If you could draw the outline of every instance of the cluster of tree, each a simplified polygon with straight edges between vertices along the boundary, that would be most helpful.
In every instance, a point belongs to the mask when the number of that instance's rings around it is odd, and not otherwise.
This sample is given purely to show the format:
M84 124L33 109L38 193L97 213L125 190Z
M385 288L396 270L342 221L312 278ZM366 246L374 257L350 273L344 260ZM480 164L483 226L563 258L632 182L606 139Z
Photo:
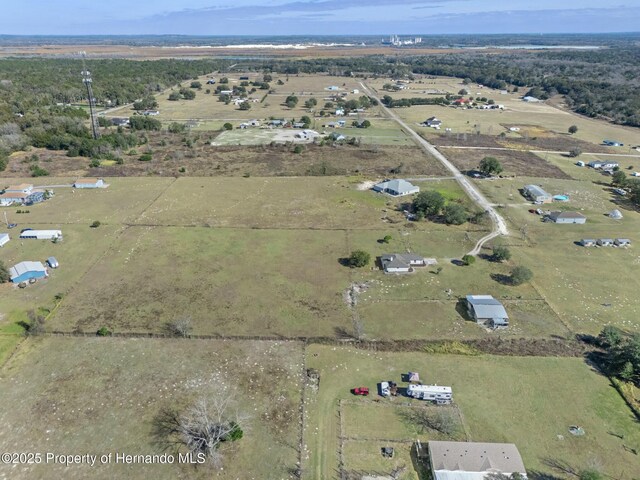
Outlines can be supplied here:
M444 97L430 97L432 98L424 97L403 98L401 99L395 100L389 95L384 95L381 100L384 105L390 108L409 107L413 105L450 105L452 101Z
M608 375L615 376L620 378L625 381L631 382L640 387L640 333L628 334L613 326L606 326L601 332L598 338L599 343L606 353L602 361L603 368Z
M167 100L174 101L178 101L182 99L187 100L193 100L196 96L196 92L192 89L182 87L177 91L172 91L169 96Z
M152 95L148 95L138 101L134 102L133 106L134 110L138 111L145 110L149 110L157 108L158 104L155 97Z
M424 218L434 218L439 217L447 224L460 225L468 221L471 216L469 212L463 205L453 202L447 202L445 198L438 191L432 190L426 190L417 195L412 204L413 210L418 220Z
M138 130L142 130L157 131L161 130L162 124L159 120L148 116L139 115L135 115L130 117L129 121L131 130L135 131Z

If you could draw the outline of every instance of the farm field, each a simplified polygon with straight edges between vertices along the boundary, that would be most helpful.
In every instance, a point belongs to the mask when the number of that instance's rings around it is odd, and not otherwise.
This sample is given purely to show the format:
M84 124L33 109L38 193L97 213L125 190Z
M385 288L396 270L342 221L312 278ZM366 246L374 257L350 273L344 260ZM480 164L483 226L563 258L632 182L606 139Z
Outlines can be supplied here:
M582 359L478 356L422 355L415 353L391 353L316 345L308 347L307 366L317 369L321 375L319 391L308 393L306 444L309 455L307 469L313 478L321 478L338 468L339 439L341 427L350 438L371 440L345 442L344 459L346 469L367 470L361 459L367 459L376 471L389 473L395 465L380 466L380 448L387 445L382 439L402 438L406 440L443 439L432 432L416 432L414 426L405 422L396 411L408 402L415 408L422 408L421 402L401 397L381 400L379 404L374 404L376 383L382 380L396 380L400 386L401 373L420 371L422 382L453 386L455 403L462 413L464 431L471 441L516 443L530 475L543 474L562 474L551 467L552 462L565 463L576 469L592 460L602 467L603 472L618 478L631 478L637 470L636 457L623 447L638 448L640 439L633 417L620 397L605 378L592 371ZM373 398L354 398L349 389L361 385L371 387ZM567 431L570 425L580 425L587 434L582 437L574 437ZM342 409L342 427L336 415L340 404ZM408 459L408 455L401 453L400 458Z
M394 83L389 79L366 80L366 84L374 88L380 96L387 94L396 99L413 97L428 98L443 96L447 93L455 95L464 88L470 92L468 96L485 97L505 106L505 110L490 110L464 109L433 105L415 105L408 108L400 108L395 111L406 121L415 125L434 115L443 121L442 129L451 128L453 133L477 133L497 136L502 132L509 133L505 126L538 126L541 130L550 132L558 136L567 136L567 129L572 125L578 126L578 132L571 137L593 144L595 149L605 138L624 142L624 147L607 147L605 151L612 153L629 153L628 145L638 145L638 136L635 129L611 124L601 121L579 116L546 103L526 103L519 98L526 92L502 94L497 90L486 87L479 88L473 84L464 86L461 79L445 77L428 78L423 76L417 76L417 80L408 84L408 89L395 92L387 92L381 89L385 83ZM432 132L431 128L423 128L425 132ZM528 128L524 128L520 133L525 134ZM521 135L508 133L515 137ZM533 132L534 137L540 132Z
M245 436L230 446L221 471L215 471L216 478L246 478L275 479L288 478L298 461L297 445L301 429L299 418L300 392L302 385L302 347L298 343L181 340L66 338L28 339L28 341L0 372L0 420L13 427L2 431L0 446L3 451L50 452L57 454L114 454L144 455L170 453L178 456L160 427L161 414L168 410L181 411L199 399L214 396L221 390L231 392L233 405L245 419ZM212 471L206 467L197 468L176 462L172 464L136 465L111 464L103 465L50 465L0 466L0 475L18 479L57 476L68 478L211 478ZM269 458L269 469L265 468L264 458Z

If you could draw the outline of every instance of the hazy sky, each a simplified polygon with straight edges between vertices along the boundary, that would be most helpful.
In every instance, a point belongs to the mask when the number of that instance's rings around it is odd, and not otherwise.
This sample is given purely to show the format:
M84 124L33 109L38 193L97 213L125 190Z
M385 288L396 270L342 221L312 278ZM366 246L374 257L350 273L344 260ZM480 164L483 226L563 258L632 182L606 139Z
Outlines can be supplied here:
M324 34L491 33L613 32L640 31L640 0L623 0L614 6L603 0L326 0L106 0L1 0L4 4L0 21L0 34L161 34L246 35Z

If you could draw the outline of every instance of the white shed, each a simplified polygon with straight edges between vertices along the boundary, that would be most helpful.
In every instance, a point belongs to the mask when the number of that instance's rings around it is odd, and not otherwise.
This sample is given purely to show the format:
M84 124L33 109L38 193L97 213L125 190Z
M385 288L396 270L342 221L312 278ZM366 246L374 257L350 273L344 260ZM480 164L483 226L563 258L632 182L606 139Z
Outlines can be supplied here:
M21 232L20 237L22 239L32 239L47 240L62 239L62 232L59 230L36 230L28 229Z

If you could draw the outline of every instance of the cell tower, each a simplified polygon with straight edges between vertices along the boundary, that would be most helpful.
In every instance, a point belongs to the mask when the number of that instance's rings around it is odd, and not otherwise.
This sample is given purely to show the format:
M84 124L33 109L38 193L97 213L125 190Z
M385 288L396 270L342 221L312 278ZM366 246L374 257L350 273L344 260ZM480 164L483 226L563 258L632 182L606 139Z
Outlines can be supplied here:
M92 80L90 71L86 67L85 60L86 52L80 52L82 60L83 70L82 72L83 82L87 90L90 112L92 130L93 138L98 139L100 135L98 125L98 121L96 111L95 98L92 89Z

